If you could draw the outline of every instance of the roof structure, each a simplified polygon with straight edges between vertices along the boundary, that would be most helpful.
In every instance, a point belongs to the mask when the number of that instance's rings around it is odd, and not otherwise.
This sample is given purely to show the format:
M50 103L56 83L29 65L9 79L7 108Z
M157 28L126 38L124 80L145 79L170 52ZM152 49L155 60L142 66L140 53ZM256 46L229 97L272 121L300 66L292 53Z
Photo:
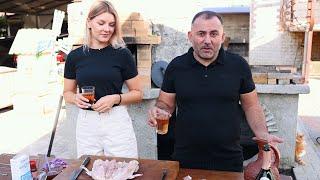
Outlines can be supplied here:
M67 4L72 2L72 0L0 0L0 12L12 13L19 14L29 14L40 15L45 12L56 8L62 5Z

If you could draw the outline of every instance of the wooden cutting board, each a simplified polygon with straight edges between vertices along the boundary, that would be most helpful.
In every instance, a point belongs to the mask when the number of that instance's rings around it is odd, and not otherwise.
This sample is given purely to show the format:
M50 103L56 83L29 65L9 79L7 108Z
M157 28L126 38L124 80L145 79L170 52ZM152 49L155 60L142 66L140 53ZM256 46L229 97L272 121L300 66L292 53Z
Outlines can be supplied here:
M139 169L137 173L140 173L144 175L140 177L137 177L133 180L148 180L152 179L157 180L161 180L162 174L163 169L167 169L167 174L166 179L176 179L179 172L179 162L175 161L149 160L151 159L138 159L139 163ZM84 158L85 157L81 157L79 161L75 162L75 161L71 164L69 164L67 168L62 171L58 176L53 179L55 180L61 180L70 179L71 176L73 171L79 168L80 165ZM92 169L93 163L96 159L100 159L104 160L107 158L103 156L91 156L90 155L91 159L87 167L90 171ZM91 179L91 177L86 174L84 170L80 175L78 179L79 180ZM110 160L114 159L117 161L124 161L128 162L133 159L127 158L110 158L112 157L106 159Z

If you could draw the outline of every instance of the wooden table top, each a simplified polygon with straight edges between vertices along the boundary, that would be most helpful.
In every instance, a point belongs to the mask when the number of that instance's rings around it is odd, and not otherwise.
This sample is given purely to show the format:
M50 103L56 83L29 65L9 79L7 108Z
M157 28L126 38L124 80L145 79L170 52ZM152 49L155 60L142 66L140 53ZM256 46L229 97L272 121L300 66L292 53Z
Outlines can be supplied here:
M181 180L188 175L192 177L193 180L199 180L203 179L210 180L217 180L221 179L226 180L243 180L243 173L232 172L220 171L207 170L193 169L189 169L179 168L179 163L175 161L167 161L144 159L138 159L140 167L138 173L143 173L143 176L135 178L135 180L161 180L162 174L162 169L167 169L168 173L165 180L175 180L173 179ZM9 154L0 154L0 180L11 180L10 159L15 155ZM69 179L73 171L78 168L84 158L68 160L66 160L68 163L68 167L54 179L61 180ZM94 160L99 159L106 159L105 157L99 156L90 156L91 160L87 166L91 170ZM80 180L91 179L85 172L82 172L78 179ZM125 158L107 158L110 159L115 159L118 161L128 161L133 159ZM281 180L293 180L290 176L281 175ZM1 173L8 174L6 175L1 175ZM31 159L35 157L29 158Z
M192 180L199 180L203 179L210 180L210 179L215 180L220 180L218 179L225 180L243 180L244 178L243 173L234 172L220 171L205 170L195 169L188 169L180 168L179 173L177 179L180 180L189 175L190 176L192 177Z

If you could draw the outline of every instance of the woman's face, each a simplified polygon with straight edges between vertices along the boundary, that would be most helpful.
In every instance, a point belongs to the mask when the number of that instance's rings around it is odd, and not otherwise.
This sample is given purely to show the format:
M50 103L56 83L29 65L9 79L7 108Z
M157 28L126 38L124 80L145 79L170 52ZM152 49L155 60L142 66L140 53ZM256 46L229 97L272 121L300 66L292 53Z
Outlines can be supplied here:
M111 14L107 12L105 12L95 17L87 22L88 24L88 28L90 28L91 38L91 45L106 45L110 43L109 41L113 34L115 30L116 24L114 15Z

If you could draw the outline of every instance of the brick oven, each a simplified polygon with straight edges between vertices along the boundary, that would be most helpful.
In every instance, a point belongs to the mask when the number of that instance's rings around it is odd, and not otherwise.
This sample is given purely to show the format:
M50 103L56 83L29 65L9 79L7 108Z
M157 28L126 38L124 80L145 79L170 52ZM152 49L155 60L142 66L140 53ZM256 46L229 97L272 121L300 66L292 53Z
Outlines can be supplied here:
M152 63L151 54L152 45L160 43L162 37L158 36L152 35L150 24L141 17L140 13L133 12L126 20L121 22L121 27L124 39L128 47L134 56L136 61L137 68L144 88L151 89L151 67Z

